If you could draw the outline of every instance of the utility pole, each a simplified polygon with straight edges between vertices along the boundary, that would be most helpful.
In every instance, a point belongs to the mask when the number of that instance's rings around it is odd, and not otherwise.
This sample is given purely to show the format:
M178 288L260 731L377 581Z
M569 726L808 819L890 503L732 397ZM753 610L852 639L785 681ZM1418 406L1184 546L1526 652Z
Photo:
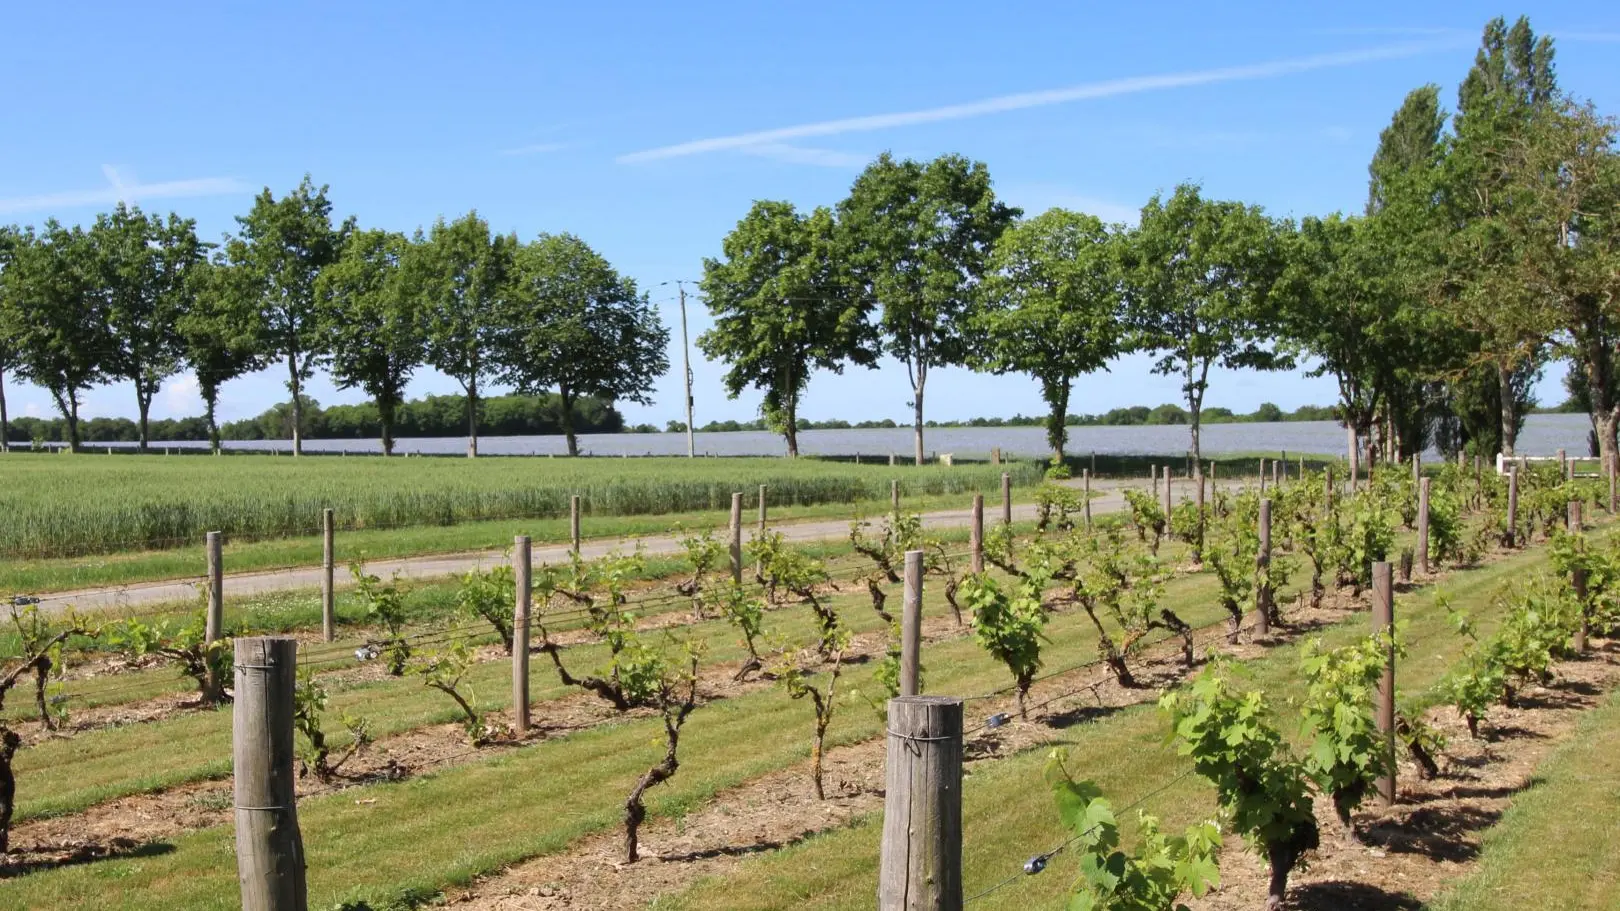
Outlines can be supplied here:
M687 455L690 459L695 457L693 402L692 389L693 374L690 366L686 306L686 294L683 283L677 280L681 315L683 365L685 381L685 398Z

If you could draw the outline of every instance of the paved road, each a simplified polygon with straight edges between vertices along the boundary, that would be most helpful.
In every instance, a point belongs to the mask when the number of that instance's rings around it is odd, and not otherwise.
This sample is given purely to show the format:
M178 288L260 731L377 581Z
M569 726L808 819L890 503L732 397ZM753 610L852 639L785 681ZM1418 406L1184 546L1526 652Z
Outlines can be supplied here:
M82 612L117 610L196 601L201 578L193 578L54 593L40 596L39 604L42 612L61 612L71 607ZM378 560L365 564L366 571L384 578L425 579L444 578L507 562L507 555L499 550ZM279 592L318 589L322 581L322 568L316 565L296 568L225 575L223 585L226 600ZM633 548L638 541L647 555L666 555L684 552L677 538L671 535L656 535L633 539L588 539L582 542L582 556L594 558ZM845 539L849 533L850 519L789 522L773 526L789 542L806 542ZM1125 506L1120 487L1141 484L1145 481L1100 481L1094 483L1093 515L1123 510ZM923 519L924 528L958 528L970 525L971 508L925 513ZM567 562L569 549L566 544L534 546L531 558L538 564ZM1037 508L1032 504L1016 504L1013 510L1015 520L1033 520ZM986 504L986 523L998 520L1000 504L992 501ZM351 584L347 572L338 571L334 582L341 588ZM1184 493L1184 483L1177 483L1177 499Z

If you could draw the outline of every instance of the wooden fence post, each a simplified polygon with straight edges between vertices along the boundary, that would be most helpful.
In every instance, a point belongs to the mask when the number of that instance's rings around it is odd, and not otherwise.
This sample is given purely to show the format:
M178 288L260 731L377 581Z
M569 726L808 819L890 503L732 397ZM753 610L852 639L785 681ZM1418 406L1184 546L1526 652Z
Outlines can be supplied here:
M1574 568L1571 573L1571 585L1581 612L1580 624L1574 638L1574 650L1579 654L1587 651L1590 632L1590 613L1588 581L1588 571L1584 568Z
M1259 543L1256 559L1256 571L1257 577L1256 596L1256 632L1258 636L1269 636L1273 594L1268 572L1271 559L1271 522L1272 502L1268 497L1259 501L1258 532Z
M741 527L742 495L739 491L732 494L729 534L729 543L730 565L733 582L739 586L742 582L742 534Z
M1516 547L1518 543L1517 536L1518 492L1518 472L1516 467L1509 467L1509 482L1507 513L1507 527L1506 538L1509 547Z
M970 571L975 574L982 573L984 569L983 540L984 522L984 498L982 493L975 493L973 500L970 529Z
M570 525L571 547L572 551L576 556L580 555L581 549L581 498L577 495L572 495L570 501Z
M308 911L304 849L297 819L294 771L294 699L297 641L290 637L253 637L235 639L235 702L233 710L233 776L235 836L242 911Z
M1556 453L1559 464L1559 474L1562 479L1567 480L1570 476L1571 469L1567 458L1566 449L1560 448Z
M529 673L532 553L530 536L519 535L514 538L513 564L515 588L514 614L512 627L513 725L516 735L523 736L529 729L531 719Z
M758 534L762 539L767 530L767 520L768 486L761 483L759 487L758 504ZM762 559L756 562L756 576L761 576L763 572L763 564Z
M897 520L900 515L901 506L899 479L891 479L891 516Z
M1165 532L1167 540L1170 534L1170 523L1173 507L1172 478L1170 466L1165 466L1163 473L1164 480L1163 501L1163 509L1165 520Z
M223 592L222 531L206 532L207 586L207 604L205 620L205 643L213 643L223 636ZM219 702L223 695L223 681L219 680L211 662L205 679L206 701L213 703Z
M1567 503L1566 526L1567 531L1574 533L1580 532L1583 526L1582 511L1582 501L1578 499L1572 499Z
M1001 479L1002 507L1002 523L1009 526L1012 522L1012 506L1010 474L1003 473Z
M1413 480L1416 485L1422 478L1421 467L1421 455L1415 452L1412 456L1412 462Z
M1283 478L1283 464L1281 460L1271 460L1272 483L1274 487L1279 486Z
M1267 460L1262 457L1259 461L1258 473L1259 495L1264 498L1267 486Z
M1382 736L1388 774L1377 779L1376 789L1384 806L1394 805L1396 793L1395 657L1392 566L1388 561L1378 561L1372 565L1372 631L1375 635L1387 631L1386 664L1378 686L1375 716L1377 732Z
M901 657L900 696L920 696L921 664L920 660L922 587L923 583L923 550L912 550L905 553L904 562L904 588L901 639L902 652Z
M1085 499L1084 508L1085 506L1085 530L1092 531L1092 473L1089 468L1081 468L1082 495Z
M885 768L886 794L880 858L878 911L960 911L963 905L961 866L962 840L962 753L963 704L960 699L938 696L903 696L889 701Z
M322 584L322 620L323 642L333 642L335 638L335 595L334 588L335 542L334 511L327 507L323 512L323 561Z
M1196 480L1196 527L1194 545L1194 562L1201 564L1203 555L1205 524L1206 498L1205 492L1206 478L1200 473Z
M1429 547L1430 478L1421 478L1419 482L1419 497L1416 536L1417 562L1420 571L1425 574L1430 573Z

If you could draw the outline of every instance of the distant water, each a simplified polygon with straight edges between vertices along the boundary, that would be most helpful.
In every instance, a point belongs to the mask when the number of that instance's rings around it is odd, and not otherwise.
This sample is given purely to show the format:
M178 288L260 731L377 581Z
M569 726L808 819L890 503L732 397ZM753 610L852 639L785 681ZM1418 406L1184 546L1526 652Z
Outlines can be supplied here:
M1346 443L1345 430L1334 422L1207 424L1200 435L1205 454L1280 450L1303 453L1343 453ZM1067 449L1072 454L1154 455L1183 456L1191 445L1187 426L1162 426L1069 427ZM984 458L994 446L1011 456L1046 456L1045 430L1038 427L925 429L925 448L931 453L948 453L967 458ZM903 460L913 451L911 428L802 431L799 436L800 452L807 455L858 455L884 459L892 453ZM1529 415L1519 441L1519 451L1531 455L1550 455L1564 447L1571 455L1587 453L1588 418L1581 414ZM687 445L683 433L629 434L580 435L580 446L583 453L599 456L685 455ZM772 456L786 454L783 439L772 432L696 433L696 453L717 456ZM480 453L491 455L561 455L567 450L563 436L493 436L479 438ZM465 437L404 439L397 442L396 453L465 454ZM310 451L375 453L381 450L377 440L307 440L304 447ZM245 451L290 450L289 441L230 441L225 447ZM189 448L205 447L206 443L188 442L166 445Z

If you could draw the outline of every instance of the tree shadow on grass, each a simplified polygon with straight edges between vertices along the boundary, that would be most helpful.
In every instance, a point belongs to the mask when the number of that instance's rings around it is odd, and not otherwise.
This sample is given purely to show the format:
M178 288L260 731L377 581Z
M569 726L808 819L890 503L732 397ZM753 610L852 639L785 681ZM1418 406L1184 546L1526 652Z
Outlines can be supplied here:
M1368 827L1365 838L1370 843L1379 845L1392 853L1419 854L1437 861L1462 862L1475 858L1480 850L1472 835L1496 823L1502 814L1498 810L1452 804L1418 807L1399 819L1379 822Z
M1290 889L1287 907L1301 911L1420 911L1423 904L1409 895L1393 893L1369 884L1340 881L1328 881L1305 884Z
M105 843L93 842L71 845L39 845L14 850L12 857L0 857L0 880L8 879L59 868L126 858L156 857L172 853L177 849L167 842L138 843L131 839L115 838Z

